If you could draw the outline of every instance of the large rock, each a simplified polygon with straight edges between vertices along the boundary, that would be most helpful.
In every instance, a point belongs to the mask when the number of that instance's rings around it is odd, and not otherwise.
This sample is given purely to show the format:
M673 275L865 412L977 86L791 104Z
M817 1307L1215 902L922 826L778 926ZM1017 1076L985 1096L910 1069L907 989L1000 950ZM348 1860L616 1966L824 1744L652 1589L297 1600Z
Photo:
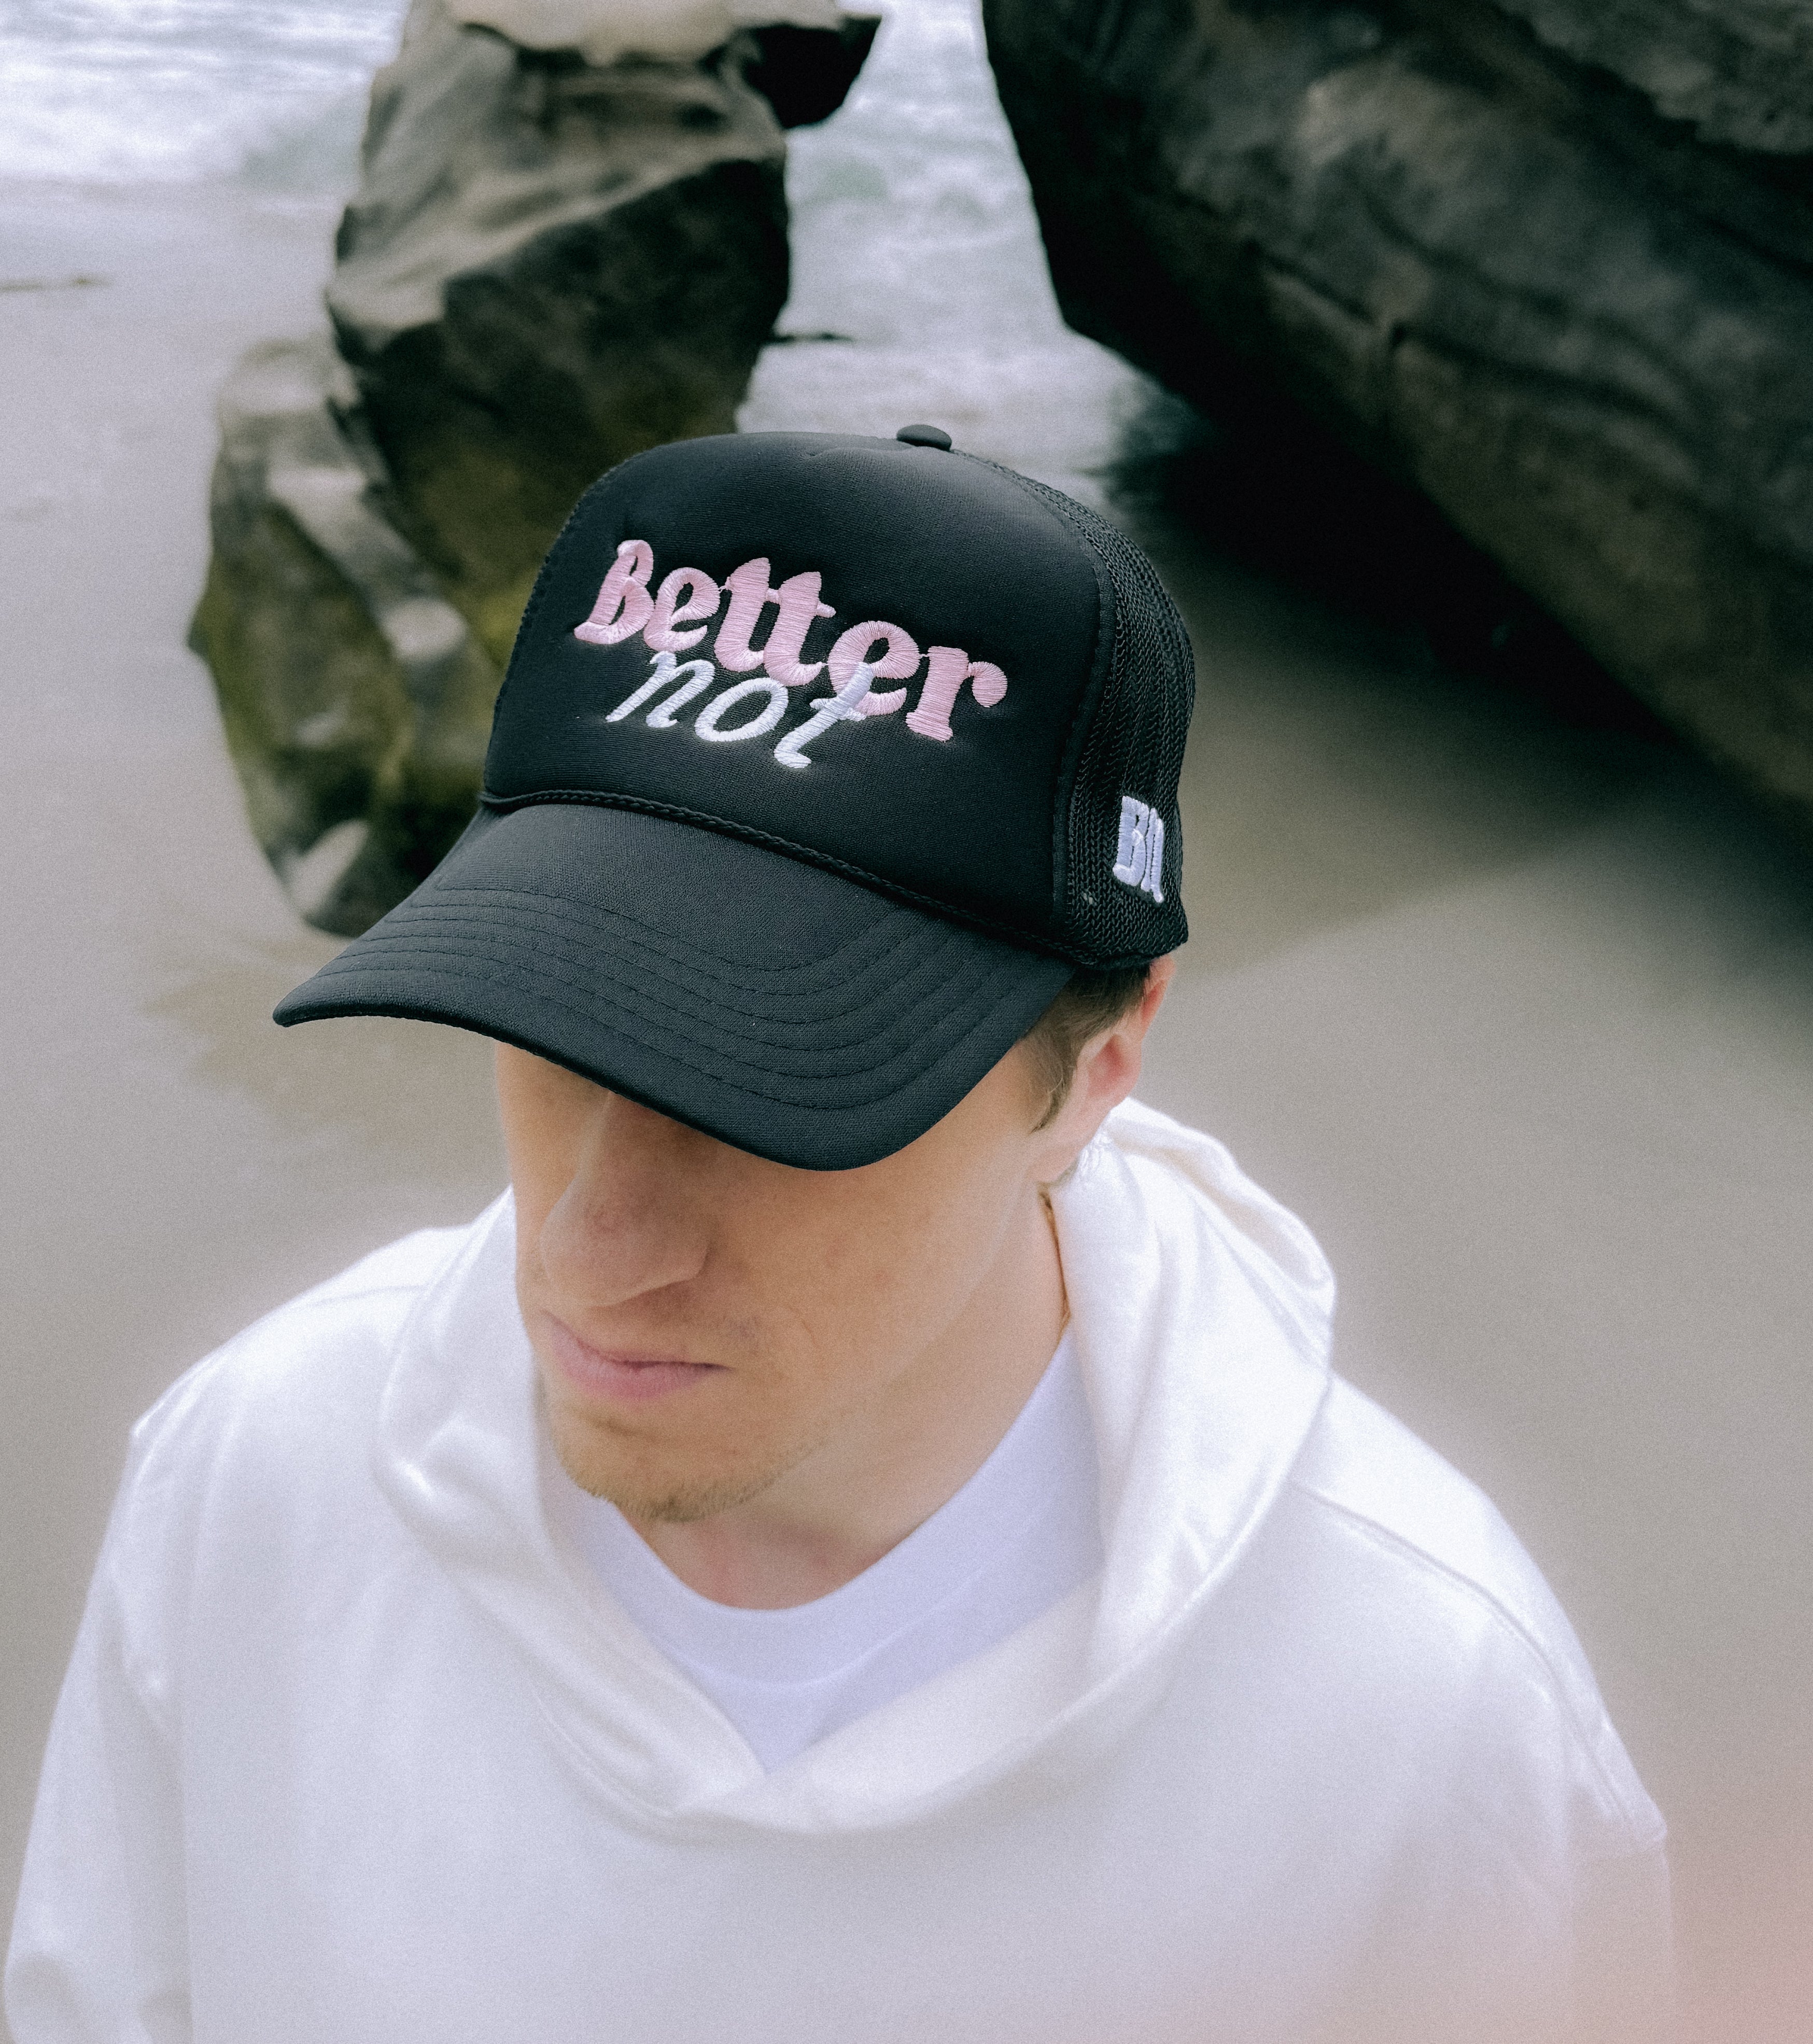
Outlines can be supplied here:
M590 65L572 49L530 50L417 0L398 60L375 83L360 191L345 216L329 300L341 353L325 340L253 349L224 391L212 505L213 559L190 639L210 665L255 834L302 912L324 930L358 933L430 870L474 811L498 680L538 563L582 489L624 456L663 440L729 429L788 282L781 121L824 117L846 94L874 35L874 17L843 17L818 0L733 0L755 26L693 61L672 56ZM508 0L510 19L551 19L547 0ZM669 0L643 0L637 21L673 25ZM720 0L686 0L693 18L710 18Z
M349 375L325 340L261 345L244 359L220 398L221 444L212 489L213 559L190 638L213 671L228 740L258 840L305 915L321 928L350 936L365 928L430 870L472 814L499 673L429 569L381 513L382 468L341 424L354 401Z
M1804 0L1499 0L1504 11L1529 25L1542 43L1584 64L1602 67L1644 95L1664 118L1690 123L1700 140L1774 155L1794 156L1813 152L1813 13Z
M1356 528L1415 492L1649 705L1803 823L1813 824L1813 166L1791 152L1813 148L1813 36L1804 0L1414 0L1366 6L1203 0L984 0L991 58L1031 180L1066 317L1162 377L1246 446L1273 448L1266 487L1312 528L1331 471Z
M766 100L743 82L739 44L703 63L632 60L594 67L570 51L532 51L452 20L436 0L415 0L398 59L375 80L360 188L343 219L328 302L342 353L354 371L371 433L390 468L395 521L439 573L494 659L505 657L540 559L582 490L615 462L660 441L731 429L755 363L788 292L784 135Z
M882 17L870 14L842 14L833 29L823 30L782 21L748 31L753 54L743 67L745 81L767 100L783 128L812 125L825 120L841 107L873 46Z

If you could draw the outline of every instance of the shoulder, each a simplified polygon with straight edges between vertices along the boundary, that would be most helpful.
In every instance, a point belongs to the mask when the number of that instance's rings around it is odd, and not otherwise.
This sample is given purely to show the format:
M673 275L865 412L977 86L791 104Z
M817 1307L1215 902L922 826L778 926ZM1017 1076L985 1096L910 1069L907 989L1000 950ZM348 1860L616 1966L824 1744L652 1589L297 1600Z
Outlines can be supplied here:
M186 1669L225 1667L282 1616L355 1596L354 1577L397 1538L371 1473L371 1445L384 1390L412 1312L490 1215L464 1228L422 1231L385 1247L268 1313L186 1372L137 1423L90 1595L110 1609L127 1674L157 1723L168 1723L186 1685ZM317 1606L294 1594L304 1582Z
M496 1210L463 1227L418 1231L366 1256L343 1271L267 1313L184 1374L140 1420L134 1428L127 1487L144 1489L226 1454L240 1460L263 1439L295 1456L313 1443L366 1424L376 1406L398 1339L418 1300Z
M1356 1657L1381 1674L1389 1692L1399 1676L1417 1689L1416 1708L1442 1715L1473 1740L1463 1764L1488 1770L1495 1742L1508 1762L1528 1762L1545 1753L1548 1767L1573 1784L1577 1822L1586 1822L1607 1856L1657 1843L1664 1827L1610 1723L1579 1639L1539 1571L1488 1498L1407 1428L1351 1386L1337 1378L1289 1480L1289 1512L1312 1530L1316 1548L1334 1558L1350 1611L1369 1619Z

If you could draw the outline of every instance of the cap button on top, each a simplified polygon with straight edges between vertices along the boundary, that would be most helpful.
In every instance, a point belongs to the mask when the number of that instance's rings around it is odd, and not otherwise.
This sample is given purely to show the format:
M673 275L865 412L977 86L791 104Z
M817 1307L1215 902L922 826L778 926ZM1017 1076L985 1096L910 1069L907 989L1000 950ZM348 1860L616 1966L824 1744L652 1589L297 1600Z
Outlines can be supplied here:
M930 447L943 450L951 450L953 444L951 436L942 429L929 424L909 424L900 428L895 436L897 440L911 445Z

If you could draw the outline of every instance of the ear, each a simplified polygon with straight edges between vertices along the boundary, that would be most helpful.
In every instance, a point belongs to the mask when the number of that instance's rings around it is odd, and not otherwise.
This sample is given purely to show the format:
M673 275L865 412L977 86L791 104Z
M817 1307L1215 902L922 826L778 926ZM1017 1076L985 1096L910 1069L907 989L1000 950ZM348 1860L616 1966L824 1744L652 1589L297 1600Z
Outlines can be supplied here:
M1035 1136L1035 1175L1039 1183L1050 1185L1068 1171L1112 1109L1131 1094L1140 1077L1144 1040L1176 974L1176 959L1169 955L1151 963L1141 1000L1116 1025L1088 1041L1079 1054L1074 1079L1065 1103L1053 1122Z

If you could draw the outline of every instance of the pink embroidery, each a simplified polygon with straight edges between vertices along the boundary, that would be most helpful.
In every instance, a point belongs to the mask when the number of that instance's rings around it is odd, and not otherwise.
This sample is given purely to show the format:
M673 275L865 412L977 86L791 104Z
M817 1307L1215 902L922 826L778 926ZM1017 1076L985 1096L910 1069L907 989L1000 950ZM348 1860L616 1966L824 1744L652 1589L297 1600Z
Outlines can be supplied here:
M828 665L830 682L840 690L850 681L859 665L866 665L877 678L901 679L912 676L917 670L921 655L916 642L899 626L883 620L870 620L852 626L839 637L830 653ZM870 717L897 712L905 703L907 690L901 689L866 694L856 713ZM878 660L869 658L878 645L887 649Z
M816 617L835 616L835 609L819 601L822 577L815 571L789 577L778 590L769 586L770 562L765 556L739 564L726 579L731 601L715 644L718 662L734 672L747 672L761 666L784 686L800 686L819 675L823 662L801 665L797 659L808 630ZM749 642L765 605L776 604L777 615L764 647L758 651Z
M928 650L927 678L916 707L905 719L908 726L920 736L943 742L953 736L950 716L965 682L970 683L975 701L987 708L1001 701L1008 689L1007 678L998 667L984 661L972 662L963 649L935 646Z
M653 571L653 553L647 542L628 539L620 544L613 565L605 578L590 618L575 628L574 636L594 644L611 645L630 637L649 620L655 605L647 586Z
M839 720L897 713L907 702L908 688L875 690L871 678L906 682L918 671L922 655L912 635L886 620L867 620L843 632L824 659L805 663L799 658L814 620L836 615L820 598L822 577L816 571L797 573L772 588L769 558L755 557L732 570L722 588L705 571L685 566L671 571L651 594L655 555L647 541L628 539L620 544L589 619L574 628L574 636L602 647L618 644L640 631L656 658L655 673L605 720L617 722L674 681L681 686L647 720L657 728L670 727L678 710L701 691L709 663L674 670L674 655L701 644L728 593L728 603L714 644L719 663L735 674L765 669L770 680L721 699L736 705L763 694L766 705L750 723L720 731L713 704L696 726L701 736L724 742L771 729L778 716L775 690L801 687L826 672L835 695L814 701L815 717L781 741L774 755L792 767L809 765L803 744ZM906 724L918 735L942 742L951 739L954 706L966 685L979 705L991 708L1004 699L1008 682L1002 669L955 647L933 646L926 655L926 677ZM762 647L751 643L768 605L776 612Z
M682 567L670 572L661 583L651 617L642 634L652 651L679 651L696 646L706 635L702 623L689 631L676 628L695 620L708 620L715 616L723 597L718 584L701 570Z
M762 650L762 661L768 674L788 688L801 686L816 678L825 664L822 661L801 664L798 659L807 632L816 618L835 616L835 609L820 601L820 574L810 571L787 578L779 586L777 616Z
M718 632L714 648L719 663L733 672L746 672L761 665L761 656L748 644L764 605L775 595L768 586L769 560L759 557L740 564L726 578L730 601L725 618Z

